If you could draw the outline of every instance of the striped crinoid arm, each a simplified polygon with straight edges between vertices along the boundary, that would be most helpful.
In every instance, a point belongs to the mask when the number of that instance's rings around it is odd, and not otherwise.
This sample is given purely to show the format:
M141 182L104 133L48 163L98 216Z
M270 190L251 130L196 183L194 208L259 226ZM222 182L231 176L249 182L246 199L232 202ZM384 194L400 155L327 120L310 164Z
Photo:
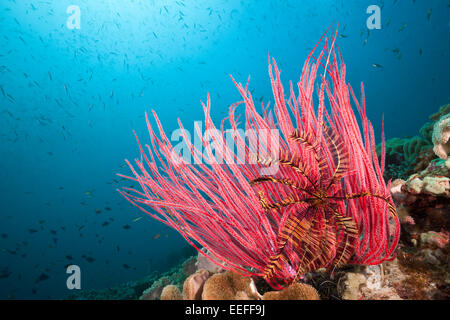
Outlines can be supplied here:
M296 182L290 179L279 178L275 178L271 176L263 176L259 177L249 181L249 184L253 186L259 184L266 182L271 182L280 184L285 185L297 190L304 191L306 192L306 189L304 188Z
M348 262L355 251L355 247L358 236L358 229L356 223L352 217L347 217L342 214L336 210L328 206L328 210L334 215L335 224L337 228L336 230L337 236L336 238L338 245L335 256L331 265L335 268L339 268Z
M311 221L308 219L299 219L295 217L289 217L280 231L277 240L277 246L276 251L270 258L264 270L264 277L272 286L282 288L278 282L280 281L284 284L288 284L295 278L294 269L292 265L292 255L285 249L288 247L298 247L303 239L307 241L306 236L311 227Z
M304 238L295 245L296 250L293 261L296 268L296 274L293 281L296 281L298 277L321 268L328 266L334 255L336 244L336 235L335 228L326 217L322 208L314 208L315 216L312 220L311 226Z
M366 208L364 214L359 216L357 220L359 220L358 227L360 236L358 242L358 246L356 249L356 256L349 262L359 264L377 264L395 258L395 249L399 239L400 227L396 209L393 203L391 196L387 194L379 194L375 192L364 191L364 192L345 194L341 199L346 199L346 205L350 211L355 211L359 208ZM371 213L375 215L370 221L366 216Z
M320 210L310 207L307 214L312 216L297 217L294 215L288 218L280 232L278 238L278 244L276 253L271 256L265 269L264 277L268 282L273 284L281 281L281 284L288 285L297 280L298 277L308 272L327 266L334 253L335 239L335 234L331 225Z
M280 166L285 169L291 169L301 177L295 183L305 189L308 183L312 188L317 189L319 176L313 172L308 164L303 161L297 156L291 154L287 152L280 151L280 155L278 159L270 156L265 157L254 155L252 155L252 160L255 161L264 167ZM290 176L292 176L287 171L286 173Z
M321 143L319 139L311 134L311 132L306 132L295 129L289 137L292 141L297 142L305 147L305 150L311 152L315 160L318 170L317 184L322 184L323 179L325 179L327 174L327 162L321 149Z
M392 217L397 217L397 212L395 207L392 203L392 201L390 195L385 196L374 193L368 192L363 192L359 193L346 194L341 198L348 200L361 198L366 197L372 197L380 199L386 202L387 206L388 204L389 212Z
M266 198L263 191L259 191L258 193L260 201L260 203L263 209L268 210L278 210L282 208L297 204L307 204L309 203L299 197L295 194L276 202L269 202Z
M330 177L327 175L323 175L327 178L328 182L325 188L327 190L335 183L345 176L348 171L350 166L348 150L343 140L339 136L336 131L329 127L324 127L322 131L324 134L325 140L329 148L327 148L330 153L329 159L333 161L332 165L334 170Z
M392 202L392 198L391 195L387 194L385 195L367 191L362 191L364 192L351 193L345 194L341 196L339 195L333 195L327 198L337 201L340 200L350 200L364 198L369 198L371 197L376 198L382 200L388 205L389 211L392 217L397 217L397 212L395 207Z

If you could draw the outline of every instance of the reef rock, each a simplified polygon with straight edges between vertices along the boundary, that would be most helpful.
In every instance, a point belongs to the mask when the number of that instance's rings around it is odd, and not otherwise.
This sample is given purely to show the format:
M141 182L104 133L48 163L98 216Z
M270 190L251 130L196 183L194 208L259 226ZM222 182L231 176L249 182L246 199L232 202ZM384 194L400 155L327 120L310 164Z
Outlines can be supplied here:
M361 286L365 284L366 282L366 278L363 273L350 272L346 274L346 279L343 286L344 287L344 291L341 297L345 300L358 300L362 298Z
M443 248L449 243L450 237L450 232L446 231L438 232L433 231L430 231L423 233L420 235L420 239L422 244L428 244L434 247Z
M427 198L427 196L431 196L434 198L450 198L450 158L445 161L441 160L431 162L427 168L419 173L413 174L406 180L398 179L394 180L391 186L391 193L397 204L405 204L409 205L419 199Z
M196 264L197 270L205 269L211 273L216 273L225 271L224 269L215 263L210 260L211 259L220 263L218 259L216 258L209 252L204 248L202 248L202 252L205 254L199 253L198 252L197 262ZM207 255L210 259L204 256Z
M197 265L196 267L197 260L195 256L192 256L182 263L182 266L181 266L183 274L187 277L191 275L197 271Z
M399 283L404 280L405 277L395 263L381 265L369 266L362 268L360 271L347 273L345 281L341 284L342 298L346 300L402 300L402 299L395 290L395 286Z
M441 117L435 124L433 128L432 141L434 146L433 149L436 155L442 159L447 159L448 155L450 152L450 113Z
M448 196L450 187L450 182L449 184L450 179L446 177L432 176L426 176L428 177L424 177L423 181L424 187L424 192L428 194L440 196Z

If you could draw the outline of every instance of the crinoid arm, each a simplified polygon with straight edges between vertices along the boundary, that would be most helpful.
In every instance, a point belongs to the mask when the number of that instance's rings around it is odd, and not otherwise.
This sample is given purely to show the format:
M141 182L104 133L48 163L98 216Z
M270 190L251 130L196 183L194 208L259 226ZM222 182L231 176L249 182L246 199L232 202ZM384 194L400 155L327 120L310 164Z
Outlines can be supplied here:
M277 250L270 258L265 269L264 277L274 283L281 283L286 286L295 281L301 276L307 273L329 265L334 253L336 230L325 216L322 210L310 207L301 215L295 214L287 218L283 227L280 231L277 240Z
M305 151L311 152L314 158L318 173L316 179L315 177L316 182L314 184L317 189L321 184L323 179L326 175L324 174L327 169L327 162L325 157L324 159L319 139L314 137L310 132L306 132L295 129L289 137L292 141L297 142L305 148Z
M330 153L330 158L333 159L333 164L334 170L331 177L327 177L327 184L325 188L327 190L335 183L341 179L349 170L349 154L347 150L347 147L344 142L339 136L332 128L328 127L324 127L322 131L324 134L325 140L328 146L328 149Z
M318 181L319 175L314 174L309 165L301 160L297 155L291 155L287 152L280 151L280 155L278 159L275 159L269 156L265 157L258 156L254 155L253 158L256 162L265 167L271 167L275 165L280 165L283 170L281 171L285 171L293 178L289 179L292 181L295 178L297 178L295 184L297 188L301 188L305 189L307 185L308 186L313 188L317 188L319 184ZM252 182L255 180L250 181L251 184L256 184ZM294 171L289 174L289 170Z

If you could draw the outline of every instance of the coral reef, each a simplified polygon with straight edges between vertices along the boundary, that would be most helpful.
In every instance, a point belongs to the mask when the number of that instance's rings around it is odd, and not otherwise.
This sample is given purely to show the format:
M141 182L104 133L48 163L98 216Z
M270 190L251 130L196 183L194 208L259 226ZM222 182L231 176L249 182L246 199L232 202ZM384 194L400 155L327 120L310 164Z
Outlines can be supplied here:
M426 169L418 173L412 175L406 180L396 179L391 186L391 193L393 198L397 205L400 219L406 225L403 231L410 235L413 230L417 233L425 231L426 229L431 230L438 231L442 228L448 230L450 217L449 216L450 192L450 159L445 160L433 160Z
M413 173L415 169L422 168L424 162L428 164L429 160L435 158L435 156L432 150L432 145L431 141L419 136L415 136L411 138L394 138L387 140L385 145L386 153L386 167L384 175L385 179L400 178L404 178ZM377 154L381 155L381 144L376 147Z
M154 273L142 279L125 283L103 290L90 290L70 295L67 299L102 299L187 300L214 299L237 300L281 300L285 299L300 300L329 300L355 300L450 299L450 196L450 159L436 159L431 148L432 157L421 158L420 163L412 161L421 148L425 146L420 139L396 139L387 152L393 157L402 152L408 160L400 159L406 163L404 172L412 172L403 179L397 179L392 182L390 192L397 209L398 218L402 229L399 245L396 250L397 258L377 265L366 266L356 265L342 265L331 273L325 267L307 272L295 282L278 291L274 291L262 276L244 276L225 269L230 267L205 248L201 249L196 256L191 257L165 273ZM421 132L425 140L431 139L434 122L423 126ZM429 119L436 121L441 119L444 113L449 111L450 105L447 105Z
M413 174L406 180L395 180L391 186L391 192L398 209L399 216L402 227L401 243L397 251L399 267L406 276L404 280L396 286L398 294L405 299L450 299L450 272L448 268L450 260L450 250L449 246L450 232L450 159L445 160L435 159L429 163L426 169Z
M132 188L121 193L136 205L149 205L155 210L147 213L181 232L192 245L198 245L198 256L190 258L167 272L104 290L84 292L69 298L77 299L208 300L295 300L342 299L351 300L450 299L450 160L447 156L450 118L450 105L442 106L420 130L421 136L389 139L386 143L386 158L381 153L382 146L377 147L381 160L386 162L385 178L400 178L393 181L389 191L383 180L383 170L373 149L374 136L361 103L364 132L355 131L350 136L358 138L359 149L351 150L350 138L338 130L344 124L332 122L344 115L354 130L358 125L348 104L338 105L339 97L332 92L344 92L346 102L355 93L345 85L344 75L335 62L330 87L319 89L319 93L333 96L334 108L325 120L307 102L310 97L294 98L291 104L303 99L299 106L290 105L297 117L306 113L315 119L301 119L300 123L310 123L316 130L309 131L289 121L278 69L274 62L270 66L270 75L276 102L276 118L287 125L281 129L284 137L282 153L278 161L281 176L258 175L273 159L256 156L254 166L242 172L231 166L203 168L202 174L183 163L178 169L170 165L169 175L177 181L168 181L155 166L146 167L146 154L136 161L142 176L130 165L138 181L145 181L145 193L133 193ZM247 88L236 83L253 122L273 127L269 115L258 116ZM156 117L162 139L157 137L149 123L149 129L155 153L171 154L161 125ZM208 128L215 129L209 114L209 99L205 111ZM313 78L309 83L299 83L305 93L316 84ZM318 72L308 61L304 70ZM361 184L374 185L370 190L360 189ZM169 207L163 199L173 199ZM295 159L293 150L302 156ZM321 217L320 222L310 217ZM437 160L434 151L442 158ZM363 163L361 156L370 162ZM229 115L234 118L234 108Z

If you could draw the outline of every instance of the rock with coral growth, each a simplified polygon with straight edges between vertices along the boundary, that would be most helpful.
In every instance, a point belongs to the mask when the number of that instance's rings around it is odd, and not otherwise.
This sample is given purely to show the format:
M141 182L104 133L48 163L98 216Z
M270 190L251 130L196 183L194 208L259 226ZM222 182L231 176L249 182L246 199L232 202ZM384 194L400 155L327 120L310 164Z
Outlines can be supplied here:
M204 286L202 296L202 300L231 300L246 299L244 300L253 299L259 299L260 297L252 279L227 270L226 272L212 275L207 281Z
M408 192L412 194L418 194L422 193L424 186L424 182L420 179L418 174L413 174L415 175L410 176L406 183Z
M183 287L183 296L184 300L201 300L204 285L207 280L210 276L209 272L204 269L200 269L185 280Z
M426 243L435 246L442 247L447 240L444 233L442 237L436 236L435 230L449 230L450 224L449 205L450 207L450 158L445 161L441 159L437 159L432 161L425 170L412 175L405 181L399 179L394 181L391 186L391 190L392 196L397 207L397 212L399 220L402 224L402 239L416 248L419 243L419 239L422 244ZM429 233L430 229L434 230Z
M450 238L450 232L446 231L438 232L433 231L430 231L423 233L420 235L420 239L422 244L428 244L432 246L440 248L444 248L449 242Z
M448 196L449 194L450 186L450 182L449 184L450 179L446 177L436 176L426 176L428 177L424 177L423 181L424 187L424 192L428 194L440 196Z
M429 264L434 265L440 265L440 259L438 258L439 254L438 252L438 256L435 255L435 251L434 251L430 249L425 249L421 251L419 256L423 259L423 261Z
M382 271L379 265L376 265L372 266L367 266L365 272L366 282L365 286L370 290L378 290L382 288L383 286L383 276Z
M406 181L402 179L397 179L392 182L390 191L393 198L393 199L397 201L402 202L406 199L407 195L402 190L406 183Z
M395 286L403 281L405 277L398 267L397 262L388 264L382 266L378 265L365 267L358 272L351 272L346 275L346 279L341 286L342 294L342 298L346 300L358 300L362 299L367 300L403 300L395 290Z
M398 294L394 288L392 287L382 287L377 290L373 291L368 290L366 294L364 296L363 294L363 299L374 300L403 300Z
M361 286L366 283L366 278L363 273L350 272L346 274L346 279L343 284L343 291L342 298L345 300L358 300L362 298L362 293L360 289Z
M434 146L433 150L438 157L445 160L450 152L450 113L441 117L435 124L433 128L432 141Z
M415 225L415 221L413 217L410 215L408 209L403 205L401 205L397 207L397 213L401 224L411 225Z
M153 283L151 287L145 290L139 299L142 300L156 300L160 298L162 292L164 287L170 283L171 281L170 279L166 277L162 277Z
M197 270L197 265L196 267L197 259L195 256L193 256L182 263L182 269L183 273L185 276L189 276L196 272Z
M432 161L425 170L412 175L405 181L397 178L392 184L391 189L392 196L397 205L402 204L410 205L419 200L424 204L429 197L431 202L438 198L450 198L450 159L444 161L439 159L438 161Z
M217 264L212 261L218 261L216 262L220 263L217 258L216 258L209 252L204 248L201 249L204 254L203 254L199 252L198 255L196 264L197 270L204 269L210 272L211 273L217 273L225 271L224 269ZM204 256L207 255L210 259Z
M319 295L316 289L308 284L302 283L293 283L288 287L282 290L278 291L270 291L265 293L262 298L264 300L320 300Z
M183 300L183 297L181 292L176 285L168 285L164 287L161 294L160 300Z

